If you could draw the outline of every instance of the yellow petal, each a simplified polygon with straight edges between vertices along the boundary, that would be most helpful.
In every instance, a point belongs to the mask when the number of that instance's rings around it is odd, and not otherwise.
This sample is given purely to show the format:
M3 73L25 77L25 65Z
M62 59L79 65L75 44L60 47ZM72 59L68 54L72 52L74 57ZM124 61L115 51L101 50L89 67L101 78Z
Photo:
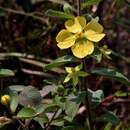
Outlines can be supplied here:
M83 58L87 56L88 55L92 54L94 50L94 44L92 42L85 40L81 40L83 41L78 42L74 45L71 47L71 49L74 55L75 56L79 58Z
M97 21L93 19L94 20L92 20L86 25L85 30L87 31L88 30L92 30L96 32L101 33L103 32L103 26L97 22Z
M84 17L80 16L79 16L74 19L69 20L65 22L65 26L67 29L69 31L73 33L79 33L85 28L86 24L86 19Z
M84 34L87 39L94 42L98 42L106 35L103 33L98 33L92 30L89 30L84 33Z
M65 67L65 70L69 73L73 73L72 68L73 67Z
M61 49L66 49L70 47L75 43L76 38L77 37L68 31L64 29L62 30L58 33L58 34L56 38L57 43L58 42L57 46Z

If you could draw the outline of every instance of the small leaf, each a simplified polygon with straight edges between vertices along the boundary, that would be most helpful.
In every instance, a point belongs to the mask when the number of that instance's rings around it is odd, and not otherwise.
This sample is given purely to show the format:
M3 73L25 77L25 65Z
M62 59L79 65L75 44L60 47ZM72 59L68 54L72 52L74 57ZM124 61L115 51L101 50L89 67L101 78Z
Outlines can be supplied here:
M119 123L119 120L117 116L112 112L105 110L104 111L104 115L103 113L100 117L96 118L96 122L97 121L101 122L99 121L103 122L101 121L105 122L109 122L115 125Z
M56 111L59 107L59 105L57 104L52 104L54 103L51 104L46 106L44 110L44 112L47 112L45 113L50 112Z
M72 10L72 6L71 6L67 3L65 3L63 7L64 12L68 14L71 14L73 9Z
M68 117L71 117L69 118L73 119L77 112L79 107L80 103L75 100L73 100L75 96L73 96L71 95L67 100L65 103L65 111Z
M19 101L21 105L26 106L33 106L33 107L37 106L41 103L42 99L40 92L35 88L31 86L27 86L29 87L24 88L22 92L20 93L19 97Z
M49 93L54 91L56 87L55 85L46 85L48 86L44 86L42 89L41 91L40 89L41 96L44 97L48 95Z
M76 74L80 77L85 77L89 75L88 73L83 71L76 72L79 74Z
M14 76L15 74L12 70L6 69L0 69L0 77L5 77Z
M91 107L95 108L95 106L96 108L98 104L99 105L104 97L103 91L101 90L93 91L89 89L88 90L88 95L91 102L89 103L91 103Z
M40 114L39 116L34 118L34 120L38 122L41 126L43 129L44 127L44 123L47 123L49 121L48 117L44 114Z
M22 85L10 85L12 86L8 86L10 90L18 92L22 91L26 86Z
M117 91L114 95L117 97L125 97L130 95L130 92Z
M69 74L65 77L64 82L65 83L69 82L72 77L71 78L71 74Z
M62 18L70 19L74 18L74 16L70 14L64 12L52 10L53 9L49 9L48 11L47 9L46 15L53 17L57 17Z
M23 119L29 118L33 118L36 114L36 113L32 108L28 108L26 107L24 108L23 108L18 112L17 117L20 118L25 118Z
M49 70L55 67L58 67L62 65L70 63L74 63L77 62L77 59L72 56L68 55L61 57L53 61L51 62L53 63L47 64L44 68L47 70Z
M94 69L90 71L92 72L90 73L95 74L108 77L109 78L116 80L128 86L130 86L130 82L128 80L124 75L113 69L105 68L101 68L97 69Z
M11 93L10 95L11 97L10 108L12 112L16 112L15 111L18 105L19 100L18 95L17 93Z
M82 5L81 4L82 8L85 8L92 5L97 4L98 4L102 1L104 0L86 0L86 3L85 1Z

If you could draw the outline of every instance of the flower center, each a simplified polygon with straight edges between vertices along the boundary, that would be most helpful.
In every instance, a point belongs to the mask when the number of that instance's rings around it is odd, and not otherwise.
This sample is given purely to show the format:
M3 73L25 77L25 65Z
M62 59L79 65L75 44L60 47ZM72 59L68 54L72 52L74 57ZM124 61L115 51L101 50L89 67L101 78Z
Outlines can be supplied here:
M79 32L81 33L78 33L79 38L83 38L84 37L84 33L83 32Z

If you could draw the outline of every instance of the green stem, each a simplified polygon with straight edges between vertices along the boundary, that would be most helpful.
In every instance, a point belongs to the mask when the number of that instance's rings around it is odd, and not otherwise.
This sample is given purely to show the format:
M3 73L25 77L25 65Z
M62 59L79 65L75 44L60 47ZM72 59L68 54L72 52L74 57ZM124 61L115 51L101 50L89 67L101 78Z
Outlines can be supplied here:
M83 83L84 88L86 92L86 99L85 97L86 101L85 99L85 105L87 110L89 123L90 127L90 130L94 130L94 126L92 118L91 108L89 99L88 94L88 82L87 78L84 78ZM85 60L84 58L83 63L85 72L86 71L87 71Z
M88 117L90 126L90 130L94 130L94 127L92 119L91 109L88 95L88 85L87 80L88 79L84 78L83 83L84 90L86 91L86 96L85 105L88 113ZM81 8L80 7L81 1L79 0L77 0L77 16L79 16L81 12ZM84 66L84 70L87 71L85 60L84 58L83 62Z

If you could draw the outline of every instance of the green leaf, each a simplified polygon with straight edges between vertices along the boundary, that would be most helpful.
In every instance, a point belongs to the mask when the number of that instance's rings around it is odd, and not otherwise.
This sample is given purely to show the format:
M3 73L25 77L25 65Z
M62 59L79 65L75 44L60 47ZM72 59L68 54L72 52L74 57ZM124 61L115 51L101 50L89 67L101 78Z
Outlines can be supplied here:
M65 112L69 118L70 117L72 119L73 119L77 112L79 107L80 103L75 100L73 100L75 96L70 95L70 98L69 96L65 103Z
M12 70L6 69L0 69L0 77L5 77L14 76L15 74Z
M72 9L73 11L72 7L73 6L71 6L67 3L65 3L63 7L64 12L68 14L72 14Z
M101 62L102 58L102 54L100 50L96 48L95 49L95 50L93 54L92 55L92 56L99 64Z
M23 108L18 112L17 117L20 118L25 118L23 119L32 118L35 116L36 116L36 111L35 113L34 109L26 107L24 108Z
M86 95L86 91L81 91L83 92L77 92L79 93L75 96L71 98L71 101L78 103L76 104L83 102L85 99Z
M121 91L117 91L114 95L117 97L125 97L130 95L130 92L126 91L128 92Z
M53 68L58 67L62 65L70 63L74 63L77 62L77 59L72 56L68 55L61 57L53 61L51 62L53 63L47 64L44 68L44 69L49 70Z
M69 74L65 77L64 82L65 83L69 82L72 77L71 74Z
M52 103L52 104L45 106L44 112L47 112L45 113L50 112L56 111L59 107L59 105L57 104Z
M94 69L90 71L92 72L90 73L95 74L108 77L109 78L116 80L128 86L130 86L130 83L128 79L126 79L128 78L124 76L124 75L113 69L105 68L100 68L98 69Z
M27 86L29 87L24 88L22 92L20 93L19 97L19 101L21 105L26 106L31 106L35 107L39 105L41 103L42 99L40 92L35 88L31 86Z
M119 120L117 116L112 112L105 110L104 111L104 112L100 117L96 118L96 121L103 122L101 121L105 122L109 122L115 125L117 125L119 122Z
M18 92L22 91L26 86L22 85L10 85L12 86L8 86L10 90Z
M85 1L82 5L81 4L82 8L85 8L92 5L97 4L98 4L102 1L104 0L86 0L86 3Z
M91 102L89 103L91 103L91 107L93 107L94 108L98 106L96 105L99 105L104 97L103 91L101 90L93 91L89 89L88 88L88 92L89 98Z
M88 73L83 71L79 71L78 73L77 71L77 75L80 77L85 77L89 75Z
M51 17L56 17L63 18L70 19L74 18L74 16L70 14L64 12L52 10L53 9L50 9L46 11L46 15L47 15Z
M63 128L61 129L63 130L88 130L88 129L75 125L69 125L71 126L67 126Z
M47 123L49 121L48 117L44 114L40 114L39 116L34 118L34 120L38 122L42 127L44 127L44 123Z
M18 95L17 93L11 93L10 95L11 97L10 108L12 112L16 112L15 111L18 105L19 100Z
M55 85L46 85L48 86L44 86L42 89L41 91L40 89L40 93L42 97L45 97L46 96L51 92L55 91L56 87Z
M64 120L61 118L53 120L51 124L55 126L64 126Z

